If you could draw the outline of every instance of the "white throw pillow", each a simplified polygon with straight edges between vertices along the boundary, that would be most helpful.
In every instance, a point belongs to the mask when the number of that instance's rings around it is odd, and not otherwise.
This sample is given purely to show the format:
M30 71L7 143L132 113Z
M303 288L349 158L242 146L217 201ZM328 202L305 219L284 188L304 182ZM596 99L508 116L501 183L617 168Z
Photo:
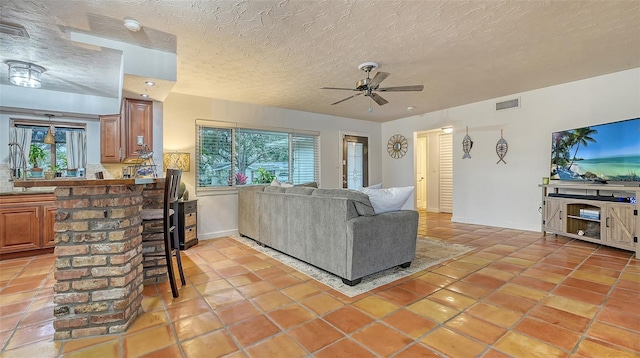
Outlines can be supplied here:
M399 211L407 201L414 190L413 185L408 187L401 187L382 189L361 188L360 191L368 195L371 203L376 214L392 211Z
M367 187L362 187L359 189L358 190L366 188L369 189L381 189L382 187L382 183L378 183L378 184L371 185Z
M294 187L293 186L293 184L291 184L284 182L280 182L276 179L274 178L270 185L271 186L286 188Z

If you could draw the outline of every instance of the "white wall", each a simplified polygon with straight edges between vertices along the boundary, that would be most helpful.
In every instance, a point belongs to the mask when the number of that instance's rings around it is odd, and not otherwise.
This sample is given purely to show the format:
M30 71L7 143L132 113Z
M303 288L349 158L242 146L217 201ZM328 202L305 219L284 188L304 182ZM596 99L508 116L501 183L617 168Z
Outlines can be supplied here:
M454 190L453 221L518 229L539 231L541 215L538 211L541 195L539 185L543 176L549 176L551 144L551 133L555 131L640 117L640 68L611 74L452 108L422 115L414 116L382 124L382 141L399 132L410 141L407 156L397 160L382 154L382 180L385 186L399 186L414 185L414 132L440 128L449 125L454 126ZM509 147L505 160L508 164L495 164L498 160L495 150L496 143L500 138L501 128ZM495 102L516 97L521 97L521 108L495 112ZM467 125L474 144L471 153L471 159L462 160L462 141ZM410 198L408 207L414 204L414 199Z
M383 146L380 134L381 124L377 123L305 112L232 102L207 98L171 93L164 102L164 112L163 139L165 151L183 151L191 153L191 171L183 174L183 180L187 186L191 198L195 198L195 148L196 136L195 119L201 119L234 122L250 125L258 125L274 127L320 131L320 186L327 188L340 188L340 152L341 144L340 133L356 133L369 136L369 183L381 182L381 155ZM199 238L211 238L231 234L237 231L237 194L198 196L198 211L199 215L198 232Z

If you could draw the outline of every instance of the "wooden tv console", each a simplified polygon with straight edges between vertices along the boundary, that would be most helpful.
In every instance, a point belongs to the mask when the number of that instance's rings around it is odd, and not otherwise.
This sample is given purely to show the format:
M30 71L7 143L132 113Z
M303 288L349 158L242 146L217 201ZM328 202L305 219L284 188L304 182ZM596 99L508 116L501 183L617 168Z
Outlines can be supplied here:
M542 230L543 234L551 233L626 250L634 251L636 258L640 258L640 246L637 241L640 234L640 205L637 200L640 199L640 187L621 186L606 184L577 184L564 183L560 184L539 185L542 189L542 203L543 207Z

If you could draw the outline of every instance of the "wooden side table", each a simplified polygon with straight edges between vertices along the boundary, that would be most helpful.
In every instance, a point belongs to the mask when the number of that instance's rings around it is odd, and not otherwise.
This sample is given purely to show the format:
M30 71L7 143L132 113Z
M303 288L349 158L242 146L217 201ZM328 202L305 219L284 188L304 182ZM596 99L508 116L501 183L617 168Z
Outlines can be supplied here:
M179 201L179 210L178 215L180 238L180 250L185 250L197 244L198 243L197 232L197 199L192 200Z

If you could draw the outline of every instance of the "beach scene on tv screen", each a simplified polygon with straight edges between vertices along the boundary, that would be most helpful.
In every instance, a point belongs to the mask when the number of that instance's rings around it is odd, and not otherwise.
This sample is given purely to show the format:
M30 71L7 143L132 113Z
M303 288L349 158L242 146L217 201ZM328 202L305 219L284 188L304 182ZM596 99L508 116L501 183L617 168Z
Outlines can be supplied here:
M564 180L601 181L640 181L640 118L556 132L552 133L551 178Z

